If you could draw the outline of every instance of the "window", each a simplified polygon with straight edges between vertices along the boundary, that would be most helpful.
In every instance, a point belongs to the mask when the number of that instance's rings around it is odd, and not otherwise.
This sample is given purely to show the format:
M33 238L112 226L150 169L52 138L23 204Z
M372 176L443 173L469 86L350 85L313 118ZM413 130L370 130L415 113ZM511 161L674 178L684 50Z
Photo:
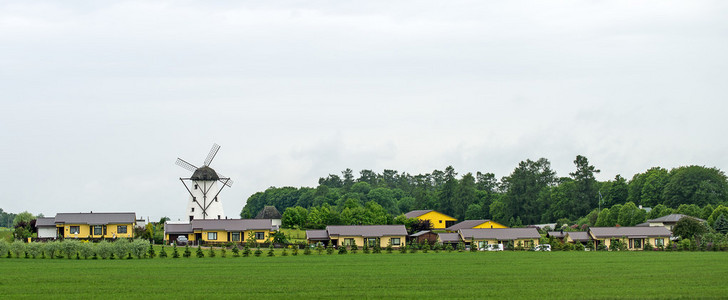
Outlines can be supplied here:
M240 241L240 232L234 232L232 233L231 234L231 239L233 242L237 242Z
M210 240L217 240L217 232L208 232L207 235L207 239Z
M117 233L122 234L126 234L127 232L127 226L125 225L119 225L117 228Z
M392 245L395 246L399 246L400 244L400 238L391 238L391 240L390 240Z
M93 227L93 235L102 235L102 226L98 225L94 226Z
M191 212L194 212L194 207L192 207L191 210Z
M354 239L352 238L345 238L343 242L343 246L350 246L354 244Z
M218 202L218 198L216 196L214 199L215 202Z
M368 238L367 240L369 248L370 247L375 247L376 245L377 239L375 238Z
M197 198L193 196L193 202L194 202L198 201L195 199Z
M656 237L655 241L655 245L658 246L664 246L664 239L661 238L657 239Z
M442 223L442 220L439 220L439 223Z
M642 239L633 239L633 247L636 248L642 248Z
M194 186L195 191L196 190L198 189L198 185L196 183Z
M265 232L255 232L255 239L260 240L266 239L265 238Z
M79 234L80 232L80 226L70 226L70 234Z

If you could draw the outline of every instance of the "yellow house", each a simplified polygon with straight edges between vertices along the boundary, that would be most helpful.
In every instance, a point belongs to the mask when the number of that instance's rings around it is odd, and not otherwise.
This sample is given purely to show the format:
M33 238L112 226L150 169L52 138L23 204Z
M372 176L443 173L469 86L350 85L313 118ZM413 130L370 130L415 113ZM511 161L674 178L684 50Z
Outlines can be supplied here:
M461 229L490 229L509 228L506 226L491 220L466 220L448 227L445 229L451 232L456 232Z
M224 243L231 242L236 243L247 242L252 238L258 243L264 243L272 240L272 235L278 228L274 225L272 219L194 219L189 223L179 223L169 222L165 224L165 238L169 241L174 241L180 236L185 236L190 241L194 241L208 243Z
M643 250L646 243L650 243L653 247L666 246L671 236L671 232L667 228L662 226L646 227L636 227L591 227L588 232L590 237L594 242L595 248L601 245L611 248L615 241L620 241L627 246L627 250Z
M377 245L381 248L386 248L390 243L393 248L397 248L406 246L407 231L404 225L330 225L324 230L311 230L307 231L307 238L310 243L318 242L322 242L326 244L330 243L335 246L350 246L355 244L360 248L366 243L369 247L373 247Z
M415 210L404 214L406 218L415 218L421 220L426 220L430 221L432 229L443 229L452 226L457 220L457 219L436 211L432 210Z
M538 245L541 236L536 228L498 228L496 229L484 228L478 229L463 229L457 230L461 240L465 243L471 245L477 244L477 248L484 248L488 245L499 244L505 244L512 240L514 247L520 246L526 248L530 248Z
M91 213L58 213L55 217L55 225L59 237L81 239L123 238L134 238L134 226L136 223L136 218L135 213Z

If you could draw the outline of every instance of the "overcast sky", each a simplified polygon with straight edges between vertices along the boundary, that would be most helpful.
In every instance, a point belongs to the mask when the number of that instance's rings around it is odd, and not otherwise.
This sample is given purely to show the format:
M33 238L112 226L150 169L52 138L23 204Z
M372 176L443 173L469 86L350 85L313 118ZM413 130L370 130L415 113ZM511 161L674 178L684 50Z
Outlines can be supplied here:
M628 178L653 166L672 167L695 164L728 170L728 124L728 4L724 1L360 1L229 1L0 1L0 167L0 180L6 187L0 198L0 208L10 212L28 211L52 216L59 212L104 211L132 211L145 218L184 217L188 195L178 178L191 174L173 163L178 156L200 166L214 142L223 146L211 166L236 181L232 188L220 194L227 216L237 217L249 196L270 186L316 186L318 178L350 169L397 170L419 175L452 165L460 175L478 171L495 173L498 178L510 174L520 160L547 157L559 176L569 176L576 155L585 155L601 172L597 179L608 180L619 174Z

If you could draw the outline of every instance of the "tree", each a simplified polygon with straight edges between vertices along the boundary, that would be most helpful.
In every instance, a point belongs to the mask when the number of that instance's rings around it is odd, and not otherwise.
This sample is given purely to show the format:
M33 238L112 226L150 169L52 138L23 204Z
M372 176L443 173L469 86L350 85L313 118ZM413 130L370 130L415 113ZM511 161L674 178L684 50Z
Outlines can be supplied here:
M532 224L541 220L541 213L544 209L537 200L541 191L554 184L556 180L555 173L551 170L549 160L542 158L536 161L528 160L520 162L518 166L509 176L505 177L501 180L505 191L506 191L504 201L506 205L506 212L497 212L506 214L503 216L497 216L503 221L507 220L511 217L518 215L525 223ZM496 202L491 205L491 214L494 219L496 218L492 207Z
M609 227L615 225L611 223L610 224L609 209L605 208L600 211L598 215L597 220L594 226L599 227Z
M626 179L618 174L615 177L613 181L609 181L604 184L602 188L603 203L602 204L603 207L609 207L616 204L622 204L626 203L629 194L629 190L628 185Z
M713 228L718 232L722 234L724 234L728 233L728 219L726 219L726 215L721 214L718 217L715 221L713 225Z
M728 202L728 180L724 172L718 169L692 165L676 168L670 171L670 175L664 187L663 196L666 205L673 207L682 204L695 204L700 206L704 206L708 204L718 204Z
M473 203L468 206L468 207L465 213L465 220L472 220L483 219L482 212L482 208L481 204Z
M684 217L679 220L673 228L673 235L681 237L683 239L692 239L705 233L709 231L704 224L697 220L691 217Z
M632 202L628 202L620 209L617 223L623 226L631 226L635 225L634 221L636 220L635 216L640 209Z
M476 188L475 177L470 173L466 173L461 179L457 187L456 196L453 202L455 215L453 216L457 219L465 219L466 212L470 205L474 204L477 200L476 193Z
M658 204L657 206L653 207L651 211L647 214L647 219L654 219L672 214L674 213L674 210L662 204Z
M723 215L728 216L728 207L721 205L719 205L711 214L708 218L707 221L710 226L714 226L714 223L720 215Z
M601 172L589 163L586 157L578 155L574 161L576 167L576 171L570 174L575 183L575 188L570 207L570 218L574 219L586 214L592 209L598 207L598 186L594 174Z
M447 166L445 173L445 181L438 191L439 204L439 208L444 214L452 216L456 216L456 207L458 183L457 179L455 177L457 174L452 166Z

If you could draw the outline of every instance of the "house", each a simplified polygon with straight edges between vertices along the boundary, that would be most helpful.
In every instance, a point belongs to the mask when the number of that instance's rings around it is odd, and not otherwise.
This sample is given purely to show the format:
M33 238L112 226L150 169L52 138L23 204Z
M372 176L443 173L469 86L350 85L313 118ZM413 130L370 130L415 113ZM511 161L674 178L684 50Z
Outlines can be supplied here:
M456 232L461 229L478 229L485 228L489 229L504 228L509 228L506 226L491 220L466 220L448 227L447 226L446 230L452 232Z
M447 227L452 226L457 220L457 219L436 211L432 210L415 210L404 214L406 218L415 218L419 220L426 220L430 221L431 227L433 229L443 229Z
M40 239L53 239L57 238L58 231L57 230L54 217L41 217L36 220L37 236Z
M415 243L422 244L426 242L432 245L438 241L438 235L430 230L425 230L409 235L409 237L410 241Z
M654 226L662 226L672 231L673 228L680 219L687 217L692 218L701 222L705 222L705 220L690 216L682 214L672 214L654 219L648 220L647 222L635 225L639 227Z
M377 245L384 248L391 244L395 248L404 247L406 244L407 232L404 225L328 225L325 230L308 230L306 233L309 243L313 243L323 241L327 241L336 246L349 246L355 244L362 247L366 241L368 247L373 247Z
M666 246L671 236L671 231L665 227L661 226L651 226L645 227L635 226L633 227L591 227L588 232L589 236L594 242L594 247L597 248L600 244L610 248L616 241L620 241L626 245L628 250L642 250L647 242L655 247Z
M548 231L546 235L547 238L552 238L557 239L563 242L564 237L566 236L566 231L565 233L562 229L561 231Z
M461 243L460 234L458 233L438 233L438 242L442 244L444 246L448 244L450 244L455 249L457 245L460 241Z
M91 213L57 213L54 220L57 232L57 236L65 238L88 239L121 238L134 238L134 227L136 223L136 216L134 212L112 213Z
M477 229L459 229L458 233L463 241L467 244L472 245L477 242L477 248L482 248L492 244L505 244L512 241L515 248L519 246L527 248L538 246L541 236L536 228L496 228L492 229L488 228L479 228Z
M587 231L575 231L571 232L566 232L564 233L563 242L572 243L581 243L579 244L585 245L591 241L589 240L591 240Z
M255 217L255 219L271 219L274 226L280 227L282 223L281 220L282 220L282 216L275 206L264 206L264 207Z
M186 236L189 241L209 243L224 243L231 242L236 243L247 242L252 238L258 243L265 243L272 239L273 233L277 231L278 227L273 225L272 219L194 219L188 223L183 223L165 222L165 238L169 241L174 241L180 236Z

